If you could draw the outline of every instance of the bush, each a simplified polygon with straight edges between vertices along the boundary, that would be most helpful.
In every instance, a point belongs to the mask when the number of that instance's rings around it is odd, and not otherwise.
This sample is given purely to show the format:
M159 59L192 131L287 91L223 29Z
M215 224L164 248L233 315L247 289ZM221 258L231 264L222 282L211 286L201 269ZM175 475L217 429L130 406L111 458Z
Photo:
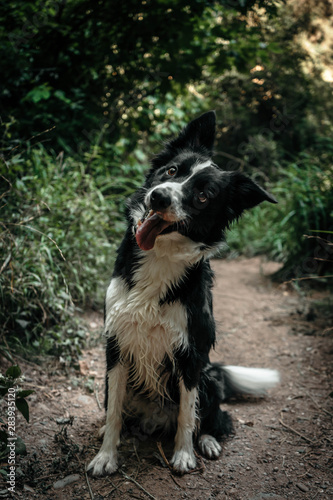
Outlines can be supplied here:
M299 154L295 161L284 165L279 170L279 179L270 190L280 202L276 206L264 204L244 216L242 220L232 229L228 239L230 247L238 252L253 255L261 253L265 253L272 258L284 263L283 272L279 273L279 277L285 279L325 272L326 268L330 266L332 261L331 248L315 238L308 238L307 236L321 236L329 239L332 226L333 207L332 186L333 171L329 153L333 151L333 140L323 138L317 141L317 147L309 151Z
M75 356L83 343L86 335L73 316L76 308L102 307L107 282L111 276L116 247L124 229L123 207L121 203L141 180L143 168L134 156L128 158L128 163L123 166L102 157L97 149L82 161L60 155L56 158L39 147L16 156L1 165L2 186L1 229L0 237L1 267L0 279L1 291L0 323L2 335L7 335L9 341L36 348L56 354ZM132 177L127 177L129 169Z

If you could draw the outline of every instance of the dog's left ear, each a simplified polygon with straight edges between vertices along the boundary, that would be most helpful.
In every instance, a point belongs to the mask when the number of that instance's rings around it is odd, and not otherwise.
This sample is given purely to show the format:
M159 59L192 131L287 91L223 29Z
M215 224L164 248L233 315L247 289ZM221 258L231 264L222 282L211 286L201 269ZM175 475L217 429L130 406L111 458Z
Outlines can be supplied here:
M184 128L176 139L172 140L169 146L177 150L190 149L196 151L204 150L206 154L212 155L215 137L216 117L215 111L209 111L192 121Z
M231 190L230 206L236 218L240 216L243 211L254 207L264 201L267 201L271 203L278 203L274 196L269 193L245 175L239 172L233 172L231 175Z

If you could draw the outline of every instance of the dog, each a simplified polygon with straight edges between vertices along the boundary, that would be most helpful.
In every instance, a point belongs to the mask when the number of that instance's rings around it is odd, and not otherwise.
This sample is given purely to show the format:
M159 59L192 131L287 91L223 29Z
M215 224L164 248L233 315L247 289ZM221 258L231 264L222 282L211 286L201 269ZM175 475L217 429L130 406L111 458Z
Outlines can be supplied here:
M235 171L224 171L212 161L216 122L215 111L210 111L193 120L154 157L143 186L132 196L127 205L128 228L118 251L112 278L106 294L105 308L106 362L106 420L103 443L98 453L87 467L95 477L117 471L117 454L123 421L136 421L143 433L151 434L174 432L174 451L170 462L175 472L183 474L196 467L194 445L206 458L215 459L221 454L220 439L232 432L232 422L228 413L221 410L220 405L225 399L235 394L261 394L279 382L279 374L276 370L227 366L210 362L209 353L214 346L216 336L212 305L213 274L209 261L225 242L225 230L247 210L264 201L278 203L274 197L242 173Z

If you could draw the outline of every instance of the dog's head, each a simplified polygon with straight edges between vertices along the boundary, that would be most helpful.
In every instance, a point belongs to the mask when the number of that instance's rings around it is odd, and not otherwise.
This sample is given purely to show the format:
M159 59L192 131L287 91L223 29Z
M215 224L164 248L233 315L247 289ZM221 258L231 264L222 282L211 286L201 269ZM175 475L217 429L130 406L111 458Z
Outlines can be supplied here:
M130 215L134 225L137 243L142 250L151 250L154 246L157 238L176 232L188 237L193 241L201 243L206 247L213 247L223 239L224 230L247 209L254 207L265 200L277 204L275 198L242 173L224 171L212 161L213 147L215 136L215 113L211 111L204 114L187 125L176 138L167 143L164 150L153 159L152 167L148 173L145 184L132 199L130 206Z

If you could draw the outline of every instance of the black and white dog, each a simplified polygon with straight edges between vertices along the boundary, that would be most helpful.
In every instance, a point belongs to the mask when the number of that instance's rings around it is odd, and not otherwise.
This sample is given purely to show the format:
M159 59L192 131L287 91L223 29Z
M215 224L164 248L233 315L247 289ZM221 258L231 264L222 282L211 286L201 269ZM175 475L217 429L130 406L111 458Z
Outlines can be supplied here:
M193 121L154 158L144 184L129 201L127 214L128 228L119 250L112 279L106 294L105 321L107 374L105 404L107 411L103 443L99 452L87 467L96 476L117 471L117 448L119 444L123 418L136 419L142 431L147 433L176 431L174 451L171 462L175 471L184 473L195 467L194 439L202 455L209 458L217 458L222 450L218 440L232 431L232 424L228 413L220 410L220 403L226 398L236 393L260 394L277 383L280 375L274 370L225 366L210 363L209 353L215 342L215 324L213 316L211 291L213 278L209 260L224 242L224 230L246 210L264 201L276 203L275 198L240 172L225 172L212 161L213 146L215 134L215 112L208 112Z

